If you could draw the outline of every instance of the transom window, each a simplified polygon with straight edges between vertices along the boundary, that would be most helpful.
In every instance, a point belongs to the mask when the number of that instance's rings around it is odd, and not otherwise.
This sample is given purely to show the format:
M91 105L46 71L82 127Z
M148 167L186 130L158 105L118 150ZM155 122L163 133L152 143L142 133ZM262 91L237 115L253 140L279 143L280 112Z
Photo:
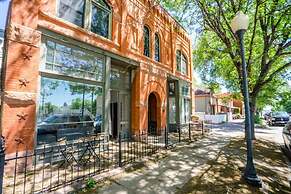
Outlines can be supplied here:
M176 54L177 70L178 71L185 75L189 74L188 73L188 64L186 56L183 54L182 53L180 50L177 50Z
M160 41L159 36L156 32L155 35L155 60L159 62L160 62Z
M60 74L78 78L94 80L95 81L103 81L103 76L104 58L100 56L100 57L87 52L76 47L69 46L65 44L51 40L46 40L45 45L46 43L46 61L44 69L47 71L54 72Z
M84 10L85 0L59 0L58 9L58 17L62 18L81 27L83 27L84 17Z
M92 2L92 10L91 27L91 31L101 36L109 38L109 28L111 9L110 7L105 1L101 0L97 0Z
M150 31L148 27L146 26L144 26L144 55L148 57L150 57Z

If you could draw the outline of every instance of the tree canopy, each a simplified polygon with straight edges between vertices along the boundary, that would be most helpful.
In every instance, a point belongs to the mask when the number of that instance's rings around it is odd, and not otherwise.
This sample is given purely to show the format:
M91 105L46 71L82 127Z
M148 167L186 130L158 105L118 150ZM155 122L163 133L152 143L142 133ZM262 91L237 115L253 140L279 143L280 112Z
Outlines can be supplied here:
M252 106L254 106L258 103L268 102L269 98L273 98L270 92L276 93L278 89L277 85L291 78L291 39L290 35L291 29L291 6L290 1L286 0L185 0L174 1L170 0L163 0L163 5L172 10L171 13L179 13L174 15L181 23L190 29L196 26L196 32L200 33L198 41L194 48L193 55L195 67L200 74L202 79L209 84L217 83L225 85L228 89L234 92L241 92L242 71L239 46L237 37L231 30L230 23L232 19L238 11L242 11L249 16L250 20L249 24L249 28L245 35L245 45L250 94ZM185 21L183 15L189 16Z

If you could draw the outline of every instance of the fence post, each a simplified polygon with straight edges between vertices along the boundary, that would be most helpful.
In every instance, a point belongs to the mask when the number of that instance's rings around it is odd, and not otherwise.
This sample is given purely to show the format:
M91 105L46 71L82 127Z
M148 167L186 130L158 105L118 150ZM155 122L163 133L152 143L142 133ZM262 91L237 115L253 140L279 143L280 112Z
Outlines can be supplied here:
M0 194L2 194L3 190L2 191L3 187L3 179L4 173L5 157L5 141L3 136L1 136L0 139Z
M119 160L118 164L119 162L119 167L122 167L122 138L121 140L122 136L121 138L121 132L119 132L119 140L118 138L119 144L119 158L118 162Z
M164 133L165 139L165 147L167 150L168 144L168 140L167 127L165 127L165 133L164 131L165 135Z
M191 122L189 122L189 141L191 141Z
M181 141L181 128L180 124L178 124L178 128L179 136L179 144Z

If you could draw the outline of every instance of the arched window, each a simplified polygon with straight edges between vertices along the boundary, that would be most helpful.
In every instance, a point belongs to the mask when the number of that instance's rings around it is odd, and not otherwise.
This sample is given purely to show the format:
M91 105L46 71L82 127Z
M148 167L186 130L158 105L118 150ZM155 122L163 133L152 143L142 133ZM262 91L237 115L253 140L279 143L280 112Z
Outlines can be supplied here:
M180 50L177 50L176 54L177 70L178 71L185 75L189 74L188 73L188 64L187 57L183 54L182 53Z
M155 35L155 59L156 61L160 61L160 41L159 36L156 32Z
M109 38L111 18L111 9L109 5L107 4L105 0L95 0L93 1L92 2L92 10L91 27L91 31L99 35L104 37Z
M146 26L144 26L144 55L148 57L150 57L150 31L148 27Z
M181 52L182 51L178 50L176 52L176 65L177 71L181 72Z

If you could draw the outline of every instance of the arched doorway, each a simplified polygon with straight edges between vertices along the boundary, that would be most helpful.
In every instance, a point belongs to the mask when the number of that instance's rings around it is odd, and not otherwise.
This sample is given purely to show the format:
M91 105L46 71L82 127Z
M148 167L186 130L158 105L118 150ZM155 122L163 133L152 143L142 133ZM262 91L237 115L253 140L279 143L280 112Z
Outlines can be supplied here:
M157 98L155 94L153 93L152 92L149 96L148 101L148 133L151 134L157 134L158 117L158 113Z

